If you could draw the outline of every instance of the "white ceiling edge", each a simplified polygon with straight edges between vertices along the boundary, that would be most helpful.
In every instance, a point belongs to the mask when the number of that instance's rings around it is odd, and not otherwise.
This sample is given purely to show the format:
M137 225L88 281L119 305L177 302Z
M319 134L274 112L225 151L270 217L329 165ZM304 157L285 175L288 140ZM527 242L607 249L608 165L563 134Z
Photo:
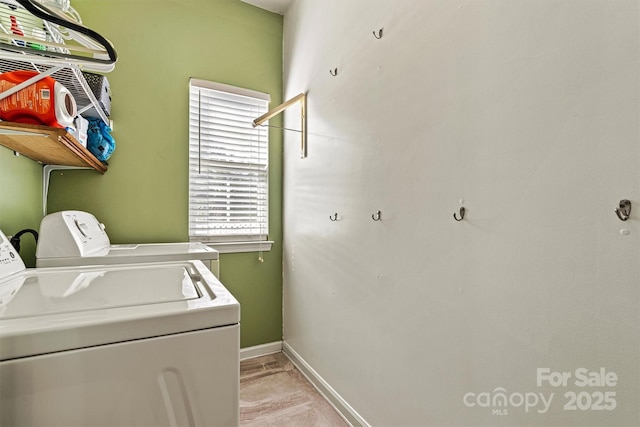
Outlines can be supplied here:
M284 15L285 11L294 0L241 0L241 1L266 10L282 15Z

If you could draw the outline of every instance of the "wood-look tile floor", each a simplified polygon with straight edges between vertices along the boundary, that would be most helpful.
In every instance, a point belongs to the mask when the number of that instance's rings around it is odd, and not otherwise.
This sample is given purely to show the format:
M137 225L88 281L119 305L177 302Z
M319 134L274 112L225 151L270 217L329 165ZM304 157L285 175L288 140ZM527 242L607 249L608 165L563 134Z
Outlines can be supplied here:
M276 353L242 361L240 365L240 425L254 427L348 427L347 423L342 419L330 404L326 402L314 388L283 353Z

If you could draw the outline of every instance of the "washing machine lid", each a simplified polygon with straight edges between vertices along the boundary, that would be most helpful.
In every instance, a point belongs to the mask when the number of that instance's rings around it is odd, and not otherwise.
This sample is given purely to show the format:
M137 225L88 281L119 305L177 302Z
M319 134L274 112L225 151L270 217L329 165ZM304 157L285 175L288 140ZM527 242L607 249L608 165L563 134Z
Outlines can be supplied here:
M200 242L179 242L177 243L126 244L109 246L108 253L77 256L71 256L60 252L60 256L41 258L37 258L37 267L43 267L94 265L101 264L105 265L139 263L158 262L168 262L194 260L209 261L219 259L218 251Z
M177 263L158 263L66 268L46 268L28 269L0 280L0 361L29 356L205 329L239 323L239 304L231 294L201 262L197 260Z

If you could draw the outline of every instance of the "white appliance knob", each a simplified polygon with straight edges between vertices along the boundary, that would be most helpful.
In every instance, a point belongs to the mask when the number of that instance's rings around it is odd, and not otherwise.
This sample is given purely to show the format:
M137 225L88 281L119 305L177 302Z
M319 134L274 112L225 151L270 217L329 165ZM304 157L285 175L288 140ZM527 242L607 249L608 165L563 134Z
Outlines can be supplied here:
M77 228L82 235L82 236L87 237L85 230L87 227L85 223L81 223L76 219L74 219L74 222Z

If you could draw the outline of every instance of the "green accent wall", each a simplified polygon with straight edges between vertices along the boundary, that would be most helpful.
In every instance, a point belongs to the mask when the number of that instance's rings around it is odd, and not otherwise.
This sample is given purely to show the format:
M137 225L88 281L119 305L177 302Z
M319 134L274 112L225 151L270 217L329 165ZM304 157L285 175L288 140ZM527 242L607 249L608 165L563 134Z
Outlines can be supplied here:
M23 156L15 156L12 150L0 146L0 181L2 185L0 189L0 229L8 236L13 235L23 229L29 228L38 230L42 215L42 166L35 162ZM20 254L27 266L31 267L35 266L35 241L32 235L27 233L21 237L21 249Z
M86 170L56 171L52 174L48 204L49 212L71 209L90 211L105 224L112 243L188 241L188 84L190 76L270 93L272 107L282 102L282 17L236 0L73 0L72 4L79 12L85 25L111 40L119 54L115 70L108 74L112 95L113 134L117 145L105 175ZM264 262L258 262L258 253L224 254L220 256L221 280L241 303L241 346L245 347L282 340L282 132L272 129L270 135L270 239L275 241L272 251L264 254ZM278 118L272 121L277 125L282 121Z

